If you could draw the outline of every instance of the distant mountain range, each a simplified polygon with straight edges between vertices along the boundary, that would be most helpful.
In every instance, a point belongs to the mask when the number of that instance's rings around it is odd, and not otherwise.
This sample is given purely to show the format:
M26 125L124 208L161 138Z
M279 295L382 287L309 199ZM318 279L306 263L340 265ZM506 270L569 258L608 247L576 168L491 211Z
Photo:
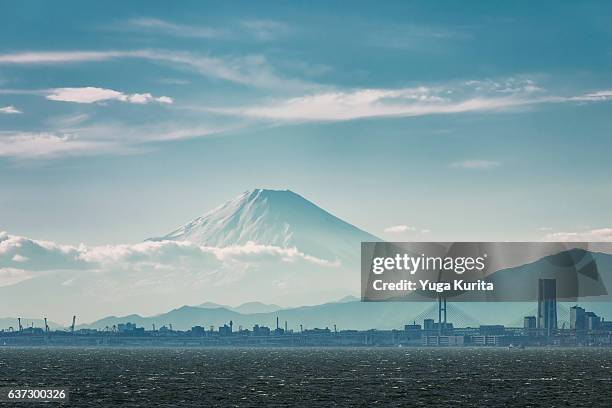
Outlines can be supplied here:
M122 323L131 322L150 330L154 324L157 328L172 324L173 329L186 330L198 325L208 328L212 325L216 328L232 321L236 329L240 326L251 329L256 323L274 328L277 316L282 327L287 320L289 329L298 330L300 324L305 328L332 328L335 323L338 329L366 330L371 329L402 329L405 324L416 323L423 324L423 319L430 318L437 319L437 310L435 302L376 302L370 303L347 299L343 301L326 303L320 305L283 309L272 312L247 314L221 307L215 308L191 306L184 306L156 316L145 317L135 314L120 317L110 316L85 325L78 325L78 328L94 328L101 329ZM503 324L507 326L520 327L524 316L537 314L537 302L501 302L495 303L449 302L448 320L457 326L466 327L477 327L481 324ZM579 304L605 317L612 317L612 305L608 302L590 302ZM569 325L569 311L570 303L559 303L559 327L563 324Z
M271 312L261 313L242 313L222 307L216 307L184 306L156 316L144 317L137 315L131 315L120 317L111 316L80 327L104 329L120 323L131 322L151 330L153 324L158 328L162 325L172 324L174 329L186 330L196 325L203 326L207 328L212 325L216 328L232 321L236 329L240 326L251 329L256 324L274 327L278 316L281 326L286 320L290 329L298 330L301 323L303 328L326 327L333 327L334 323L340 329L400 328L412 318L427 309L430 305L426 303L364 303L355 298L345 298L340 301L327 303L319 305L282 309Z
M400 329L404 325L415 321L421 325L424 318L437 318L436 300L416 302L362 302L356 297L348 296L337 301L317 305L282 309L278 306L251 302L234 308L208 302L197 306L184 306L159 315L148 317L133 315L118 317L112 316L92 323L83 327L102 328L129 321L148 328L153 324L157 326L172 324L175 329L186 330L196 325L217 327L232 321L236 327L241 326L249 328L256 324L274 326L277 316L283 325L286 320L290 328L296 329L301 324L305 328L338 326L343 329ZM516 283L517 299L534 299L530 301L502 302L461 302L449 300L449 321L459 326L477 326L481 324L502 324L515 327L521 326L523 317L537 313L537 281L538 277L545 277L554 270L574 269L575 260L579 259L578 284L582 275L588 276L588 280L602 281L604 287L612 287L612 255L574 249L550 256L518 267L501 270L492 275L497 284L504 284L509 287ZM605 318L612 318L612 302L586 298L579 304ZM575 303L559 301L559 326L569 323L569 307ZM572 285L560 285L561 295L573 297ZM593 263L597 264L599 279L592 269ZM524 296L519 291L536 291Z
M206 302L196 306L199 307L209 309L223 308L229 310L239 313L244 314L265 313L269 313L277 311L283 309L279 306L274 304L266 304L259 302L250 302L244 303L236 307L227 306L218 304L211 302Z

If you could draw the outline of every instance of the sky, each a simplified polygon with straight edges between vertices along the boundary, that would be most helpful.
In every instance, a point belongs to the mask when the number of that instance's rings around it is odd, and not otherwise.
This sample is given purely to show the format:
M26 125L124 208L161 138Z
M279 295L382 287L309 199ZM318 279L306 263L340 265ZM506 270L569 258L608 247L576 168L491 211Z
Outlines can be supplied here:
M344 220L386 239L427 241L440 240L612 240L611 206L612 202L612 76L612 4L608 2L470 2L383 2L252 2L151 2L6 2L0 7L0 232L71 245L131 244L166 233L247 190L258 188L291 189Z

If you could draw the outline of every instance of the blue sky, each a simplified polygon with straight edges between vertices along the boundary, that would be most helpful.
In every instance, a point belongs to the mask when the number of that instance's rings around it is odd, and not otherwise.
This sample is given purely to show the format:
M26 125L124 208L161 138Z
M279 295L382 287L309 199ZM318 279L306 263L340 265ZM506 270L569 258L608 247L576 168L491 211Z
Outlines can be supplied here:
M395 240L469 240L612 239L610 209L612 202L612 120L612 5L608 2L386 2L382 4L333 2L184 2L179 6L164 2L96 3L3 2L0 21L0 231L59 242L96 244L133 242L163 234L252 187L289 188L344 219L376 235Z

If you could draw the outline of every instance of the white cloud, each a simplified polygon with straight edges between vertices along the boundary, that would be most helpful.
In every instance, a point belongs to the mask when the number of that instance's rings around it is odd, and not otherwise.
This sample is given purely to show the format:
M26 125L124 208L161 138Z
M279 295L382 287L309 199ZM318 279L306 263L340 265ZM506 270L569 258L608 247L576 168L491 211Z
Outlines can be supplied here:
M190 38L219 39L228 39L237 38L251 40L267 41L275 39L281 35L285 35L290 31L290 27L286 23L270 20L263 20L259 19L238 21L238 24L225 24L223 29L203 24L190 24L173 22L157 18L145 17L138 17L107 27L113 30L139 32L150 34Z
M402 89L363 89L351 91L324 92L290 99L266 105L250 106L239 108L211 108L210 111L214 112L280 121L340 121L374 117L404 117L486 111L497 111L524 106L535 103L533 100L515 95L493 96L477 96L453 99L454 95L425 87Z
M0 107L0 114L20 114L23 112L11 105L4 107Z
M570 98L570 99L575 101L590 102L598 102L607 101L612 99L612 90L603 90L592 93L589 93L582 95Z
M93 247L82 247L81 259L97 264L136 263L146 262L171 266L176 263L190 263L194 261L197 265L200 261L233 262L262 262L266 261L277 262L281 261L288 262L304 261L318 265L337 266L337 262L332 262L307 255L294 248L284 248L273 246L256 244L252 242L239 246L221 247L223 248L197 245L187 241L148 241L136 244Z
M88 266L80 257L81 247L77 247L57 244L49 241L35 240L20 236L11 235L5 232L0 232L0 268L16 268L29 271L38 271L58 269L76 269Z
M216 107L205 108L210 112L283 122L328 121L344 121L364 118L383 117L410 117L440 114L453 114L475 112L502 111L529 107L538 104L580 102L604 102L612 99L612 91L601 91L575 96L557 96L548 94L531 79L511 79L499 81L467 81L463 83L432 87L424 86L392 89L370 88L349 90L325 91L250 106L220 108Z
M279 75L264 55L255 55L223 57L216 57L208 55L200 55L187 52L165 51L158 50L154 51L147 50L134 52L131 56L163 63L167 63L194 71L208 77L216 78L244 85L262 88L267 88L291 90L301 90L314 87L314 85L298 79L289 79Z
M10 132L0 131L0 157L32 158L45 157L52 157L62 155L78 155L96 153L100 154L106 152L116 150L117 146L113 143L91 140L85 140L81 139L76 135L71 133L51 132Z
M447 87L428 88L424 87L392 89L366 89L326 91L278 101L269 104L215 110L225 113L278 120L348 120L367 117L392 116L415 116L435 114L503 110L541 103L586 102L600 102L612 99L612 90L600 90L575 96L562 96L546 95L543 88L530 79L512 77L501 80L473 80ZM0 54L0 65L34 65L97 62L128 58L142 59L171 65L180 68L186 68L206 76L250 86L266 88L280 88L286 90L322 89L322 86L303 80L287 78L280 76L263 55L225 56L216 56L186 52L149 49L139 49L126 51L59 51ZM192 26L182 26L156 19L141 18L132 21L143 27L185 30L199 28ZM260 32L264 38L271 29L283 29L283 23L263 20L241 22L243 26Z
M140 17L129 20L124 24L119 25L118 28L125 30L132 30L152 32L152 33L170 35L180 37L207 38L216 38L228 35L225 31L201 25L196 25L178 24L155 18Z
M95 87L80 87L78 88L57 88L50 91L46 98L50 100L67 102L82 103L93 103L113 100L137 104L146 104L152 102L168 104L174 103L172 99L166 96L154 97L149 93L143 93L127 94L114 90Z
M160 103L171 104L174 102L172 98L166 96L163 96L155 98L156 101Z
M250 86L265 88L299 89L312 88L313 84L294 79L288 79L278 75L263 55L231 56L218 57L184 52L161 50L133 50L131 51L99 51L95 52L83 51L61 52L32 52L8 54L0 54L0 65L34 65L97 62L125 58L131 58L142 59L160 63L169 64L175 67L192 70L204 76L219 79Z
M169 123L156 123L149 125L137 125L131 126L120 123L97 124L85 126L77 122L75 127L67 127L52 131L40 132L0 131L0 157L12 157L21 159L44 158L53 158L67 156L95 155L99 154L114 153L124 154L137 152L139 147L150 143L163 142L201 137L217 134L234 129L237 125L231 127L177 124L173 122Z
M472 88L478 92L492 92L510 94L522 93L527 94L535 93L544 91L544 89L539 86L531 79L510 77L508 78L493 80L489 79L485 80L474 80L466 81L464 85Z
M500 162L487 160L466 160L464 161L456 162L451 164L451 167L457 168L470 169L478 170L479 169L489 169L500 166L501 164Z
M385 234L386 233L393 234L401 234L411 232L417 232L421 234L427 234L431 232L431 230L429 229L419 229L415 227L402 224L401 224L399 225L390 226L384 229Z
M214 252L219 260L225 260L230 259L236 261L248 261L250 262L254 260L261 261L265 260L276 261L279 259L286 262L294 262L298 260L303 260L321 266L340 266L339 260L330 261L305 254L294 247L290 248L284 248L268 245L262 245L251 242L244 245L219 248L215 248Z
M15 254L12 259L13 261L18 262L25 262L29 259L27 257L17 254Z
M61 51L59 52L27 52L8 54L0 54L0 64L5 65L9 64L20 65L60 64L84 62L88 62L103 61L127 56L127 53L118 51Z
M416 228L411 226L405 225L396 225L394 226L390 226L384 229L384 232L389 233L402 233L412 231L416 231Z
M171 104L175 101L167 96L154 97L151 93L138 93L130 94L111 89L88 86L89 87L68 87L49 89L28 90L24 89L0 89L0 94L37 95L45 96L48 100L88 104L91 103L111 101L113 100L123 102L137 104L146 104L154 102L165 104ZM22 113L11 106L4 108L0 108L0 113Z
M601 228L599 229L593 229L584 231L570 232L559 232L547 234L544 239L547 241L576 242L612 242L612 228Z
M204 268L211 269L229 267L238 269L252 264L279 263L294 263L298 262L325 267L340 267L340 262L322 259L305 254L294 248L283 248L250 242L244 245L219 248L199 245L183 241L150 241L133 244L100 246L72 245L62 245L47 241L42 241L0 232L0 287L16 277L29 278L40 272L64 270L94 271L98 272L108 270L137 270L147 267L164 273L175 269L195 271Z

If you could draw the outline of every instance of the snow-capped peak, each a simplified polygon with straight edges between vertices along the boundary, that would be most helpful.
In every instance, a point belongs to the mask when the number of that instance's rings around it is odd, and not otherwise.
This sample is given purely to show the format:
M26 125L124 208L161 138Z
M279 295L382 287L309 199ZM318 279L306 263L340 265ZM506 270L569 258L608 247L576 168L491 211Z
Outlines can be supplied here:
M289 190L254 189L246 192L164 236L153 240L170 240L189 241L202 245L221 247L245 244L249 242L286 248L294 247L307 254L327 259L332 259L359 256L359 242L379 239L336 217L299 195Z

